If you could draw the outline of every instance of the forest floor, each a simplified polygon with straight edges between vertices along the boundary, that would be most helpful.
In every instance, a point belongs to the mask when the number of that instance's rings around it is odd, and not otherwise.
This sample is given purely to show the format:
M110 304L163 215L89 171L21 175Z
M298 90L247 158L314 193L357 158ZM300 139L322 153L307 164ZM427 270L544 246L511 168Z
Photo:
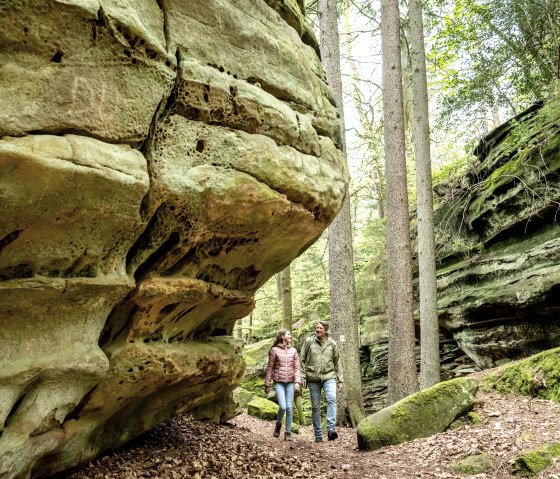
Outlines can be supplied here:
M101 478L106 479L151 478L173 479L178 478L213 479L264 478L302 478L323 479L331 478L414 479L465 478L504 479L516 477L510 474L512 460L521 451L538 447L547 442L560 441L560 404L549 401L512 396L510 397L479 391L477 397L480 402L474 410L483 421L477 425L466 425L426 438L370 452L358 452L355 430L348 428L339 428L339 438L334 441L314 442L312 428L306 425L288 442L272 437L274 422L262 420L243 414L226 424L219 425L192 420L188 417L176 417L140 437L125 447L97 459L88 465L63 477L67 479ZM449 465L467 456L483 452L492 456L492 464L490 472L470 476L454 473ZM535 477L539 479L560 479L560 460Z

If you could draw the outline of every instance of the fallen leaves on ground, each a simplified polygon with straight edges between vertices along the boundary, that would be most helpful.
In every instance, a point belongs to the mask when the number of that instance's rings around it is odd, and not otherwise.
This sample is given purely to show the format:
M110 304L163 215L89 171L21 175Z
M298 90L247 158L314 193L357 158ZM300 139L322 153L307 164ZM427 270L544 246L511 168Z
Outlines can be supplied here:
M536 448L545 442L560 441L560 405L549 401L479 392L481 403L475 410L482 420L482 424L465 426L426 438L370 452L358 452L355 429L339 428L339 440L314 443L312 428L308 426L302 427L300 435L293 434L293 442L287 442L273 437L274 422L265 421L243 414L227 424L219 425L197 421L185 416L175 418L145 434L120 450L111 453L64 477L70 479L193 478L197 479L294 478L429 479L469 478L486 479L512 479L509 471L512 460L522 450ZM452 472L449 465L465 457L482 452L492 455L492 469L487 473L468 476ZM538 479L560 479L560 461L536 477Z

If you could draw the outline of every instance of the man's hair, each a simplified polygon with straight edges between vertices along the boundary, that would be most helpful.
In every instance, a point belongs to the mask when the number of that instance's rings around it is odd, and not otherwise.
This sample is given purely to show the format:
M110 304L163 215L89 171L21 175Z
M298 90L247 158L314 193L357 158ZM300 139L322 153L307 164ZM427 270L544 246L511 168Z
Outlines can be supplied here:
M318 323L316 324L321 324L324 328L327 333L329 330L329 323L325 321L320 320L316 322Z

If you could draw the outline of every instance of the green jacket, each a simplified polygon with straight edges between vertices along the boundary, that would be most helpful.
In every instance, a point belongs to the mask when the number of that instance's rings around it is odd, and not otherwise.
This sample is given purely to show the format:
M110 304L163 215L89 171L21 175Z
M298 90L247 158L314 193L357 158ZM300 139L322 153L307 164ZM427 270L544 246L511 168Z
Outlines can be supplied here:
M338 345L328 334L326 338L322 344L315 335L307 338L302 346L300 355L302 364L301 378L307 382L320 382L329 379L336 379L337 383L343 383L343 376Z

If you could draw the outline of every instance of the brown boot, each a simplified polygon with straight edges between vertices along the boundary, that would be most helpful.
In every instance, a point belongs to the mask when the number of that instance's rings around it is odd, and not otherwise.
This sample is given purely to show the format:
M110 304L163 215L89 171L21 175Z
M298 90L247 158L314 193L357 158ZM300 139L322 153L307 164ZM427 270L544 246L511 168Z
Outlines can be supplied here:
M277 438L280 436L280 433L282 425L281 423L276 423L274 431L273 436Z
M284 436L284 440L287 441L292 441L291 432L285 432Z

